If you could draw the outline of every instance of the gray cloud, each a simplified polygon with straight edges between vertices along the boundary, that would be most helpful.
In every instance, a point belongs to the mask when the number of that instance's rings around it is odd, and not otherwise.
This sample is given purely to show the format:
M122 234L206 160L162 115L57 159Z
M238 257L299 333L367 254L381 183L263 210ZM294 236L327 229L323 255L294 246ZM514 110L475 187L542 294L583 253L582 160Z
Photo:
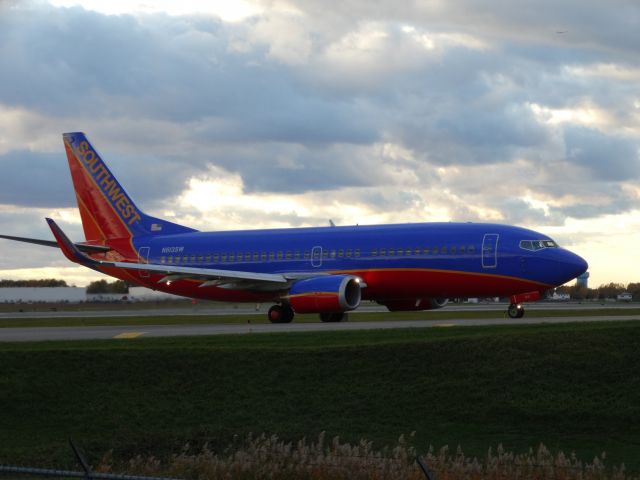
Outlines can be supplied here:
M568 160L591 171L595 178L604 181L620 181L637 179L640 175L640 143L638 139L631 139L608 135L592 129L576 127L567 127L565 131L566 155Z
M38 153L26 151L14 151L0 156L0 169L2 169L2 188L0 188L0 204L18 205L32 207L47 207L54 208L71 207L76 205L65 154L62 151L58 154Z
M622 0L609 4L546 1L527 4L499 1L478 3L473 1L407 4L356 2L327 3L310 0L296 3L302 14L291 18L268 8L264 14L233 25L207 16L173 17L165 15L107 16L77 8L56 8L40 4L7 9L0 18L0 61L7 67L0 78L0 105L23 107L85 130L123 185L143 209L150 210L166 204L183 191L189 178L207 176L210 164L241 175L247 192L309 192L343 188L391 190L379 196L364 193L361 200L389 209L389 196L410 198L392 208L405 208L413 202L411 190L449 188L460 198L473 197L473 205L500 210L507 222L559 224L567 217L621 212L637 206L637 200L617 195L623 182L638 178L638 133L619 134L635 120L629 106L640 96L638 82L572 74L569 69L604 62L637 69L638 7ZM0 204L66 207L74 203L62 146L54 152L34 153L15 146L0 158L5 175L0 193ZM586 102L607 111L621 123L608 130L546 124L531 111L530 104L569 109ZM522 159L551 174L545 175L511 169L504 179L469 178L455 183L437 173L438 167L505 166ZM517 197L519 189L497 188L502 182L548 198L562 198L565 191L581 191L570 205L546 214ZM387 142L407 151L410 161L378 152L378 147ZM462 203L451 208L460 221L479 215ZM585 179L584 171L600 198L594 203L580 185ZM558 175L559 163L576 169L573 175Z

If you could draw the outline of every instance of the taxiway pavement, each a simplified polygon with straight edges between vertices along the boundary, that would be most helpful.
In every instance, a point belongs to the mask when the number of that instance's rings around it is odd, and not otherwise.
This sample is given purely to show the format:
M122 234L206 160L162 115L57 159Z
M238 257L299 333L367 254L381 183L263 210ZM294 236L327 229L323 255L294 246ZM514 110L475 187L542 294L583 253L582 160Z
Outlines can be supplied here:
M63 340L120 339L124 341L139 338L216 335L229 334L248 334L296 332L341 331L406 328L435 328L514 324L549 324L606 321L619 321L640 320L640 315L621 315L609 316L557 317L511 319L503 317L484 319L413 320L399 320L333 323L308 323L268 324L264 323L188 325L173 325L107 326L85 327L81 326L65 327L0 328L0 342L52 341Z

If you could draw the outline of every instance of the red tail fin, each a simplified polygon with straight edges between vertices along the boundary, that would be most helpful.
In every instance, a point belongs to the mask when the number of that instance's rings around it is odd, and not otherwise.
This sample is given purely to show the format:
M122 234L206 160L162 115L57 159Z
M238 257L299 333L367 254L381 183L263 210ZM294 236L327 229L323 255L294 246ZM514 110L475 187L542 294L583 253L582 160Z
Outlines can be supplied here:
M109 244L124 242L130 244L130 240L138 236L192 232L196 230L146 215L136 205L116 179L82 132L63 134L64 142L86 240L90 242Z

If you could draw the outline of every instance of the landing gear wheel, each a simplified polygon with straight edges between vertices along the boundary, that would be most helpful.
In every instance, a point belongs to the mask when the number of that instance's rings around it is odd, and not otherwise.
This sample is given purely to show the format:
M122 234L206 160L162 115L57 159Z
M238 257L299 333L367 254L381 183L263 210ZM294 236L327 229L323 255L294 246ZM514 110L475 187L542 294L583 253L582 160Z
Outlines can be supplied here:
M294 313L290 306L286 305L273 305L268 312L268 318L271 323L290 323L293 319Z
M510 318L521 318L523 317L525 312L523 306L520 304L513 304L513 303L509 305L508 310L508 314Z
M346 313L342 312L339 312L335 313L320 313L320 318L322 322L341 322L346 321L348 320L348 316Z

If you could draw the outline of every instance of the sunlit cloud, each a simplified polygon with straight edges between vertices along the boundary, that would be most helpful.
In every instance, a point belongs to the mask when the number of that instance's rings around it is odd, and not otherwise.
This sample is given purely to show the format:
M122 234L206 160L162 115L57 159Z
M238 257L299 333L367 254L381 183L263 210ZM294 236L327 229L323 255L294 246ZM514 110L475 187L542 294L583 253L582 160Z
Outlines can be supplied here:
M140 2L123 0L111 0L107 1L99 0L51 0L50 3L55 6L67 7L80 6L86 9L109 15L163 13L174 16L201 14L214 15L228 22L237 22L259 13L263 10L259 5L245 0L228 1L224 0L183 0L179 1L167 0L156 0Z
M329 218L340 225L440 221L480 221L516 224L549 233L590 260L592 282L623 281L635 274L629 256L640 207L640 66L637 55L637 27L620 19L616 5L586 2L576 17L570 4L524 12L517 3L482 6L470 1L418 3L369 2L269 1L210 2L41 0L13 3L0 14L0 60L4 67L0 87L0 165L3 169L0 208L0 233L51 238L43 217L53 216L75 241L83 237L60 136L61 132L84 130L141 210L204 230L328 225ZM17 272L22 265L37 268L60 268L67 260L55 249L16 245L7 256L1 243L0 272Z

